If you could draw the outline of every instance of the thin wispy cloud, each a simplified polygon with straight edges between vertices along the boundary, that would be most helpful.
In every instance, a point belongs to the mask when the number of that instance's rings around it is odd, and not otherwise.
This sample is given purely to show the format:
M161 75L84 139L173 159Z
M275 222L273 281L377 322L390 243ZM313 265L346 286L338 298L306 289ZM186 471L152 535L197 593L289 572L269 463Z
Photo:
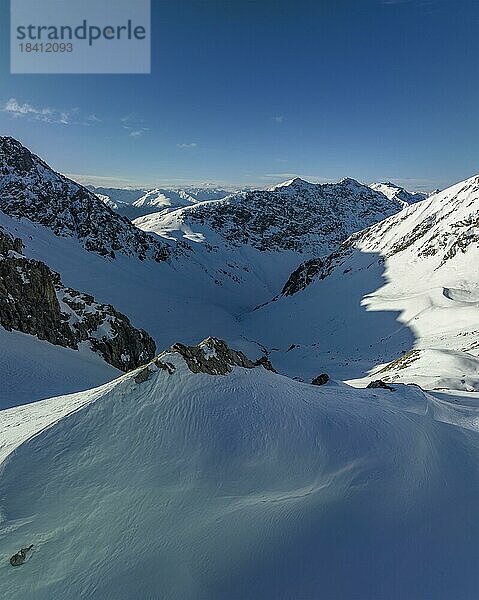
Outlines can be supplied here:
M445 0L379 0L379 4L390 6L411 5L418 9L421 12L427 14L436 10L440 8L444 1Z
M268 173L270 174L265 174L261 176L261 179L275 179L279 178L288 179L295 178L297 175L297 173Z
M199 145L195 142L190 142L192 143L181 143L177 144L178 149L179 148L186 149L191 149L196 147Z
M127 131L129 136L135 138L141 137L150 131L150 128L143 126L144 120L139 117L134 113L130 113L120 118L120 122L122 123L122 127Z
M102 187L134 187L136 181L126 178L103 175L82 174L74 173L62 173L67 177L83 185L92 185Z
M70 124L72 121L72 111L60 110L49 107L37 107L28 103L20 103L14 98L10 98L3 106L1 110L14 118L24 118L30 120L35 120L47 123L64 124Z
M15 98L11 98L1 107L0 111L5 113L16 119L18 118L50 124L73 125L89 125L102 122L95 114L84 116L78 108L68 109L60 109L53 107L39 107L26 102L22 103Z
M278 123L283 123L284 121L284 116L282 115L278 115L273 117L273 120Z
M92 123L98 123L102 122L102 119L99 118L94 114L87 116L86 121Z
M133 113L129 113L121 117L120 120L123 124L130 124L130 125L142 123L143 121L137 114Z
M149 129L147 128L134 129L132 128L127 128L125 129L129 129L129 136L135 138L143 136L143 135L149 131Z

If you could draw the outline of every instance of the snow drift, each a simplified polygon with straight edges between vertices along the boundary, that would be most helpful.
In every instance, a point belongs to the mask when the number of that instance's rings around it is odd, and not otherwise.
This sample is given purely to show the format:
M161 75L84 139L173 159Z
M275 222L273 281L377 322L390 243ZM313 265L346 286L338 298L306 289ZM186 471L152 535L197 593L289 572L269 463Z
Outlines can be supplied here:
M123 599L140 598L222 599L227 598L405 598L466 599L474 597L478 590L479 525L475 517L479 487L478 407L453 404L432 397L413 386L395 386L393 390L357 390L334 382L318 387L297 382L261 368L244 368L242 354L225 361L215 340L207 340L197 349L166 352L147 366L95 390L2 411L3 466L0 482L0 591L3 598L45 600L55 598ZM22 567L12 568L7 559L20 548L34 543L34 553ZM192 372L187 365L193 355L201 369L227 364L224 376Z

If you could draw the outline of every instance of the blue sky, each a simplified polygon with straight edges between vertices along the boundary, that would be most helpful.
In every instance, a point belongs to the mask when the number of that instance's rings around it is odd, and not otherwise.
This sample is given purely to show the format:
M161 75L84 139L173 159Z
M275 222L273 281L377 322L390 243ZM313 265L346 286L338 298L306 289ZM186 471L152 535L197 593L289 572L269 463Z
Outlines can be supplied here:
M15 136L60 171L92 183L118 185L182 185L203 182L264 187L297 175L310 180L335 180L349 176L365 182L390 179L414 189L433 189L459 181L479 172L479 3L475 0L354 0L276 1L200 0L152 1L152 74L148 75L9 75L9 25L8 2L0 4L0 133Z

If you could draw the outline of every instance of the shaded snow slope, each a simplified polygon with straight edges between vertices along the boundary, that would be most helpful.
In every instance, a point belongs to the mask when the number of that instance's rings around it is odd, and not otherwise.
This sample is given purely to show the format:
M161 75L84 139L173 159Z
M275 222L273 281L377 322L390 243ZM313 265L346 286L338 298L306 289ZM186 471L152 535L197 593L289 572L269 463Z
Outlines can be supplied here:
M381 377L402 381L415 381L430 387L449 387L455 389L479 389L479 313L478 309L479 263L479 177L474 177L433 196L351 237L333 255L304 263L290 278L284 289L285 295L245 317L245 329L255 332L266 347L279 349L271 353L273 363L291 374L309 377L324 369L343 379L361 378L371 371L375 377L389 363L394 362ZM414 361L398 359L412 350L420 350ZM288 352L291 343L297 346Z
M86 390L104 383L118 376L121 372L105 362L82 344L79 351L54 345L33 336L14 331L9 332L0 327L0 409L28 403L62 394L67 394L81 390ZM0 422L4 414L0 413Z
M332 382L320 388L299 383L264 370L235 367L228 375L192 374L178 352L161 355L169 370L152 365L147 381L133 372L100 389L1 412L3 457L7 457L1 473L0 594L11 599L77 598L127 600L134 598L230 599L357 598L473 599L479 584L477 567L479 526L474 518L479 490L478 464L478 405L461 406L426 395L417 388L398 386L394 390L357 390ZM26 544L35 544L32 556L21 568L11 569L7 558Z

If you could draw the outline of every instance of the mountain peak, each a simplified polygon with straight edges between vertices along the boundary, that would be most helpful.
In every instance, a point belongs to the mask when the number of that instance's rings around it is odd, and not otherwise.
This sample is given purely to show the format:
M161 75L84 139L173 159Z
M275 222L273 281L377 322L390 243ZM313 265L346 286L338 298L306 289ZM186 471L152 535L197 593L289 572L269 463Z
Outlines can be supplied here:
M12 217L19 219L27 219L51 229L55 235L62 237L76 237L85 249L110 258L115 258L117 253L138 257L142 260L152 258L157 261L165 260L169 254L167 246L138 230L128 221L115 213L86 188L56 172L45 162L12 137L4 136L0 138L0 210Z
M293 177L295 178L290 179L271 187L266 191L274 191L282 188L295 187L295 188L302 187L308 187L314 185L316 185L309 182L298 177Z
M345 185L353 187L363 187L363 184L352 178L348 177L341 179L339 183L341 185Z
M14 138L9 136L0 136L0 176L11 170L19 171L24 174L31 170L37 164L44 168L50 168L42 160L31 152L20 142Z

